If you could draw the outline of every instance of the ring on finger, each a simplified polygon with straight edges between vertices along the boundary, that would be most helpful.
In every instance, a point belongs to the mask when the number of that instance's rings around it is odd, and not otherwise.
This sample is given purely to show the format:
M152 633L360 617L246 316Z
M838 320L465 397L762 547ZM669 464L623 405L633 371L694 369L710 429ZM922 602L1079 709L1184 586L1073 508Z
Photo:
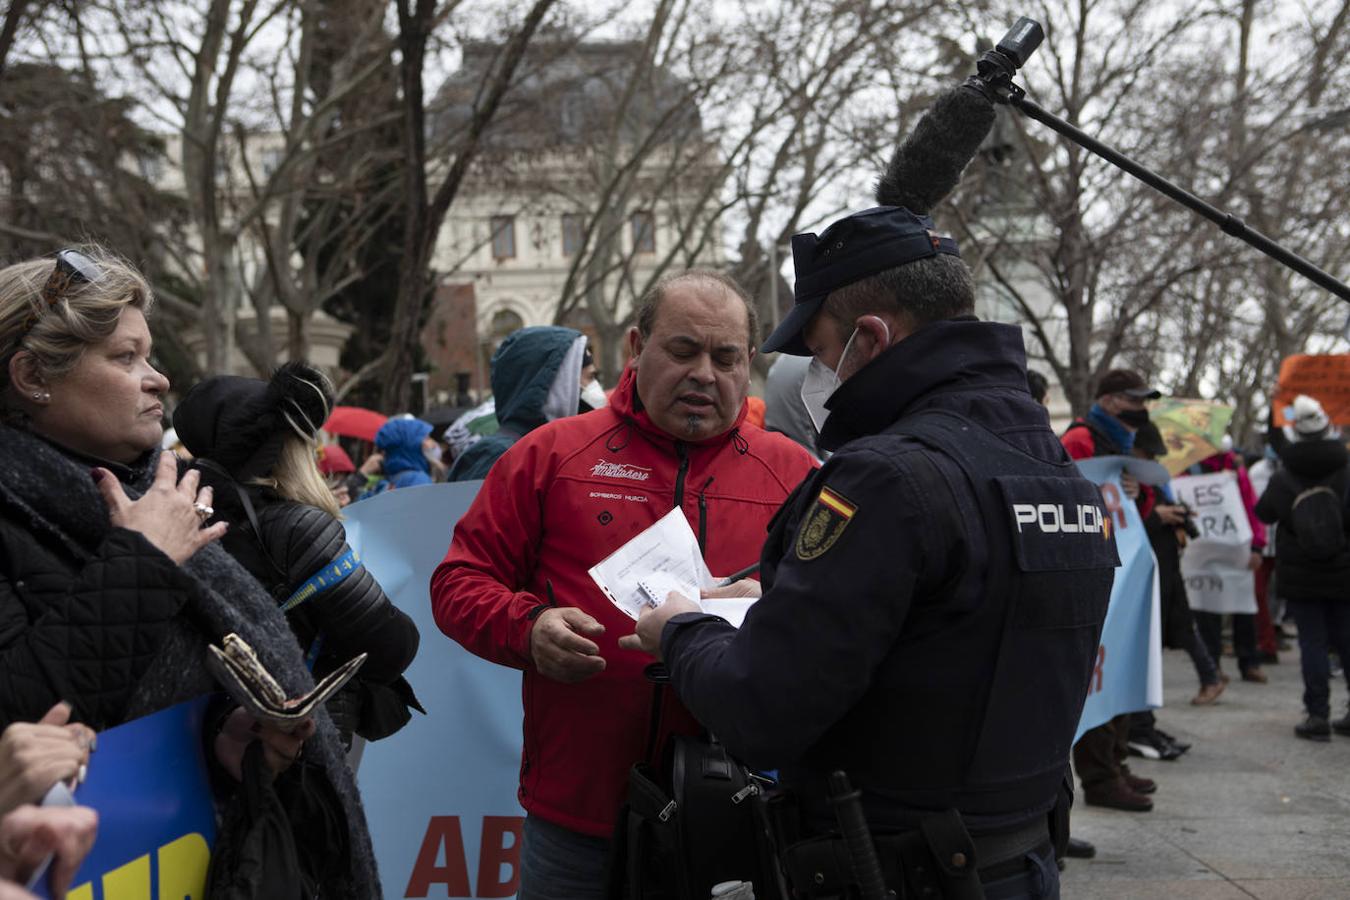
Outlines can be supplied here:
M199 501L193 504L194 511L203 524L214 515L214 508Z

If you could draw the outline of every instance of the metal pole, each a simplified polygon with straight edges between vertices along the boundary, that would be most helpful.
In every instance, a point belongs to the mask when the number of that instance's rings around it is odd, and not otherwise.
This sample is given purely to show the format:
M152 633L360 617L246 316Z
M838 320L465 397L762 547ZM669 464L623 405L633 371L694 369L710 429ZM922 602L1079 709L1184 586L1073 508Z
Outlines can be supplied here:
M769 246L769 292L772 326L769 333L773 332L780 323L779 296L779 265L777 243L774 239Z
M1215 207L1054 115L1027 98L1024 91L1016 85L1009 85L1007 102L1028 117L1040 122L1219 226L1224 232L1245 242L1343 300L1350 302L1350 286L1331 275L1303 257L1283 247L1267 236L1249 227L1240 219Z

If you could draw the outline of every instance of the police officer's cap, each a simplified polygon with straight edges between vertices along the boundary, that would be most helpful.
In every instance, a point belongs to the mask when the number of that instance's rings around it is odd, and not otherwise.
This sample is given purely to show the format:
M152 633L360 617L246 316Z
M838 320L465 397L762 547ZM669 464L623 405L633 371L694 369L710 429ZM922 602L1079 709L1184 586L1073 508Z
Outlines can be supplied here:
M902 207L882 206L856 213L833 223L821 234L805 233L792 236L792 246L795 274L795 305L762 346L761 352L780 352L801 356L811 355L802 338L803 329L821 307L830 292L884 271L941 253L959 256L956 242L949 237L936 234L930 217L917 215Z

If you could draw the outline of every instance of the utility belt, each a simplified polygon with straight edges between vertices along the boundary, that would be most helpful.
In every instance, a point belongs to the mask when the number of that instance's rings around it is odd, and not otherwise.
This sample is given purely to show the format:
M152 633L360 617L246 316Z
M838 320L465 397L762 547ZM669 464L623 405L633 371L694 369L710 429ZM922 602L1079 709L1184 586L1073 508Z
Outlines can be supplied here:
M676 736L670 742L659 766L639 762L631 769L627 801L619 812L608 868L607 897L611 900L706 900L714 886L729 881L750 882L758 900L937 900L984 900L983 884L1027 872L1027 854L1062 855L1073 786L1066 773L1054 813L1035 816L1029 824L972 838L956 808L923 818L916 829L897 833L871 832L860 799L843 772L833 772L827 780L839 836L802 837L802 820L796 796L790 790L764 790L763 781L732 757L716 740ZM657 735L665 673L653 667L646 675L655 684L651 735Z
M983 884L1027 872L1027 854L1052 852L1048 824L1043 817L1009 831L972 837L966 830L958 812L951 810L922 820L916 830L897 833L871 833L871 838L884 886L896 899L941 897L947 900L984 900ZM847 840L833 835L800 840L780 852L780 860L790 896L799 900L843 900L860 896L861 889Z
M796 797L790 791L772 790L760 804L765 827L777 852L783 897L793 900L844 900L882 898L944 898L948 900L983 900L985 884L1031 872L1027 855L1062 857L1068 836L1068 817L1072 799L1072 783L1066 773L1054 809L1019 826L971 837L956 808L919 819L917 827L906 831L875 831L868 828L857 792L850 789L842 772L831 777L830 796L840 831L828 835L801 837L802 820Z

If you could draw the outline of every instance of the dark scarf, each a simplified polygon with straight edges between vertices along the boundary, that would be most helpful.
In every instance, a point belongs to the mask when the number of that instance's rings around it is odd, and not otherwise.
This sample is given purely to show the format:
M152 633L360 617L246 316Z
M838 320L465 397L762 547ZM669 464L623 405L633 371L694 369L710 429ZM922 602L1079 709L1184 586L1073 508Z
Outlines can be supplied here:
M282 613L268 594L219 544L211 544L194 554L182 567L199 584L130 701L126 717L139 717L218 689L205 667L205 646L234 631L246 640L285 689L293 696L314 686L299 647ZM129 497L136 499L150 486L158 462L159 450L129 468L79 459L27 432L0 424L0 499L25 518L32 531L52 537L79 561L89 560L112 526L104 502L88 472L91 464L103 465L120 478ZM381 897L374 857L356 784L346 764L340 739L326 711L316 713L317 734L306 745L306 759L321 765L343 802L353 849L349 871L328 880L323 897L362 900Z

